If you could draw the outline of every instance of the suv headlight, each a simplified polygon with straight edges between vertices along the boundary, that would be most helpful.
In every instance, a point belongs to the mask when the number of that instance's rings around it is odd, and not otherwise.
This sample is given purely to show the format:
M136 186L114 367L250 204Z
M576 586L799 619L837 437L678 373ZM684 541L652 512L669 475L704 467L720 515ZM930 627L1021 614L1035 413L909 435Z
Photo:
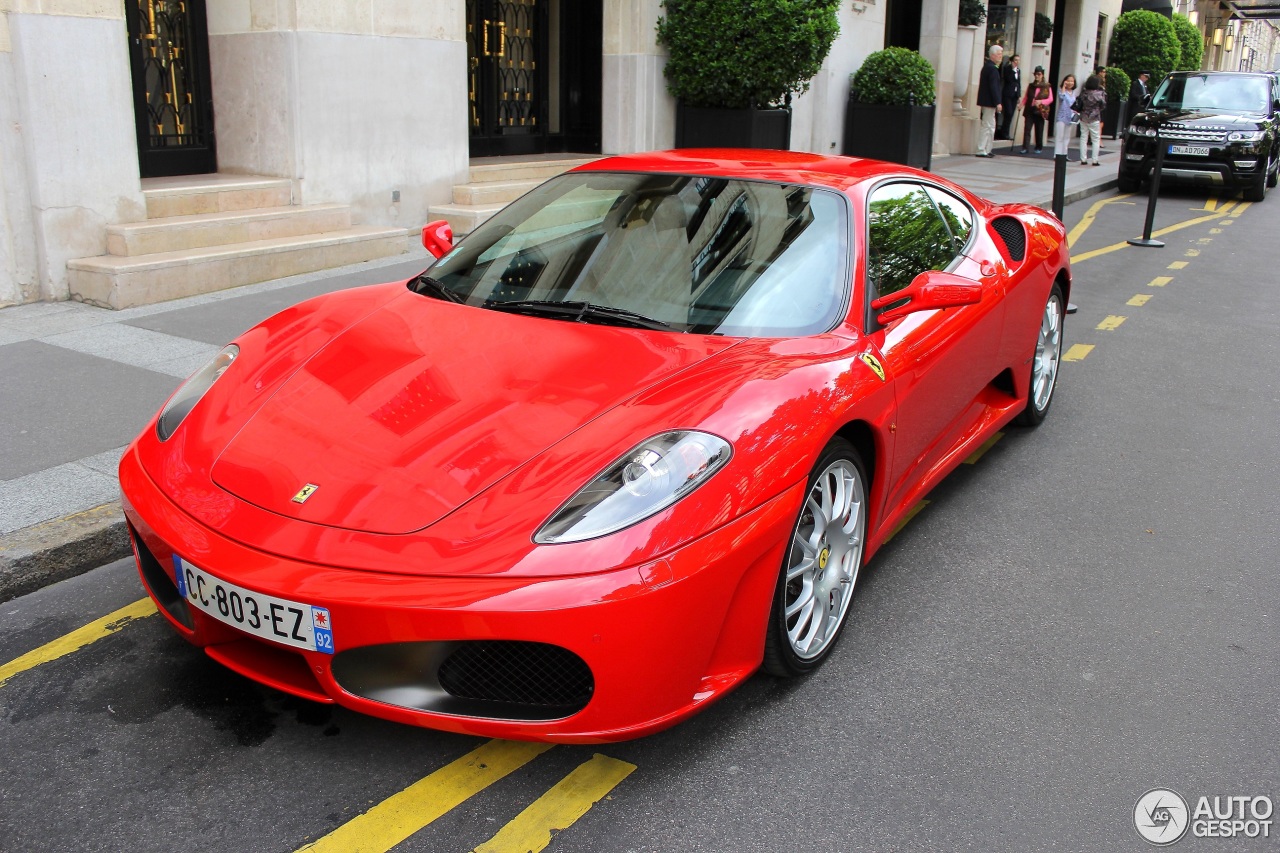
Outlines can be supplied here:
M239 349L237 345L228 345L209 362L185 381L173 395L163 408L157 421L156 431L160 441L166 441L199 401L228 368L238 355Z
M670 506L705 482L728 462L732 454L730 443L717 436L699 431L677 430L655 436L627 452L581 489L545 523L533 537L538 545L584 541L616 532L639 522Z
M1147 127L1142 127L1135 124L1130 126L1129 133L1135 135L1149 137L1153 137L1157 134L1155 128Z
M1266 132L1256 130L1254 131L1234 131L1228 134L1228 142L1260 142L1264 137Z

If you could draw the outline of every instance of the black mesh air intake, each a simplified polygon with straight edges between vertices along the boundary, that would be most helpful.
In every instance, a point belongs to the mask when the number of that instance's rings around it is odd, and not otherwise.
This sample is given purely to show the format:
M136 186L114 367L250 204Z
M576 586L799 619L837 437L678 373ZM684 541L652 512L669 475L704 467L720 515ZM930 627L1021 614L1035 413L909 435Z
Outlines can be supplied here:
M453 696L464 699L551 707L580 709L586 705L593 691L593 677L587 664L571 651L550 644L516 641L474 641L460 643L438 668L439 685Z
M1012 260L1019 262L1025 258L1026 238L1024 226L1020 221L1012 217L1003 216L992 220L992 226L1004 244Z

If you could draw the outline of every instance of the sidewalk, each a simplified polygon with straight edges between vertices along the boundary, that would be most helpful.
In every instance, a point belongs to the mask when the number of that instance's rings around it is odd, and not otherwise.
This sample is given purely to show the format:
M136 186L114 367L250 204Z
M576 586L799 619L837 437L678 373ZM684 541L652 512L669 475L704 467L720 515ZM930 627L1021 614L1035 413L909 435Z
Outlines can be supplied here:
M428 265L422 250L412 254L124 311L111 311L73 302L39 303L0 309L0 530L0 602L129 554L129 545L119 505L115 470L123 450L179 383L241 331L289 305L324 292L410 277ZM1006 155L1007 141L994 158L958 156L934 159L933 172L998 202L1020 202L1050 206L1054 164L1049 157ZM1119 141L1108 140L1101 167L1068 165L1067 202L1114 187Z

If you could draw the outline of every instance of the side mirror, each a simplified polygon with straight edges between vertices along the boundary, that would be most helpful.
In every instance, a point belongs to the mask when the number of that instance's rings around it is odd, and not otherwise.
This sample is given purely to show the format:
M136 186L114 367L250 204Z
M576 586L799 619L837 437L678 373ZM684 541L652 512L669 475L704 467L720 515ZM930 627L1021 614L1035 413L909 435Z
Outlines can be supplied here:
M453 232L448 222L444 220L429 222L422 230L422 245L436 258L441 258L453 248Z
M981 299L982 287L980 283L949 273L938 271L927 271L918 275L907 288L880 297L872 301L871 308L876 311L891 305L895 306L878 315L878 322L883 325L918 311L948 308L978 303Z

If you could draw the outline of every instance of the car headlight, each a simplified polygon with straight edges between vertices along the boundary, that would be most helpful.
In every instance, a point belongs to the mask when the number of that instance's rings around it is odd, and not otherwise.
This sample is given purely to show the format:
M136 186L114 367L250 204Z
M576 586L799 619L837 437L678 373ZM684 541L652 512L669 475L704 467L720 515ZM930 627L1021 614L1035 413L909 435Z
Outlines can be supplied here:
M1152 137L1156 136L1156 129L1151 127L1142 127L1135 124L1130 126L1129 131L1130 134L1148 137Z
M156 429L159 440L164 441L170 437L196 404L206 393L237 357L239 350L238 346L228 345L209 362L185 381L173 395L163 408L158 419Z
M1236 131L1229 133L1227 138L1229 142L1259 142L1266 136L1264 131L1254 131Z
M552 544L582 541L610 534L644 520L671 505L705 482L728 462L732 454L731 444L717 436L699 431L677 430L655 436L627 452L580 490L541 527L534 537L536 544Z

